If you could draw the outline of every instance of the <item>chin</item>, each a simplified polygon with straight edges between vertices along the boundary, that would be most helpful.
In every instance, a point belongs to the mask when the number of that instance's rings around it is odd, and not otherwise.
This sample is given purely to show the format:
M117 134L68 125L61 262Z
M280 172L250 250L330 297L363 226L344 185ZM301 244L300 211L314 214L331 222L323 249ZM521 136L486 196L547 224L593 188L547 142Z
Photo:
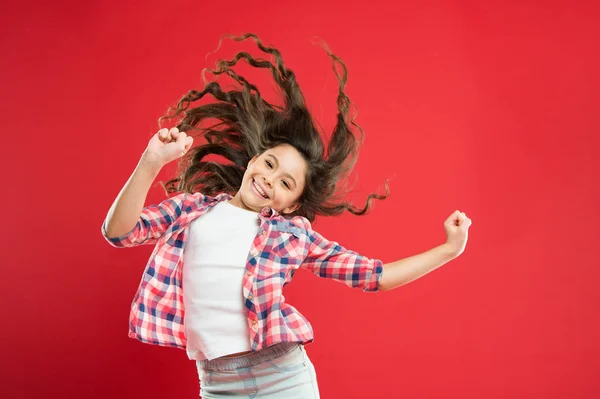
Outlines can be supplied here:
M270 202L261 203L254 197L253 193L249 193L247 197L243 198L243 202L246 207L254 211L259 212L266 206L270 206Z

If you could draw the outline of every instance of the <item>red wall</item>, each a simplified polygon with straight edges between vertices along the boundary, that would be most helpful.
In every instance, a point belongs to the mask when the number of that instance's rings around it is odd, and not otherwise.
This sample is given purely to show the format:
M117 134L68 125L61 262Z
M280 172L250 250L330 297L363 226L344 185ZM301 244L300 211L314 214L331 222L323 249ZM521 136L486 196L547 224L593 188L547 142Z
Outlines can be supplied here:
M388 292L366 294L304 272L298 272L285 297L313 323L316 339L306 350L316 367L322 398L591 398L599 396L598 261L599 192L598 7L591 2L410 2L331 2L305 0L300 2L109 2L14 3L2 5L0 33L3 141L3 247L0 337L0 398L198 398L199 386L194 364L182 350L146 345L127 337L129 307L152 248L115 249L105 242L99 231L109 207L134 168L151 135L158 130L156 119L187 90L202 87L200 69L251 45L226 41L217 55L204 56L216 48L221 34L252 31L281 50L287 65L295 71L315 116L329 133L334 125L337 82L325 51L309 42L312 36L322 37L349 66L348 94L359 110L357 119L367 136L356 170L360 182L352 199L359 203L392 175L390 199L376 203L370 216L326 218L314 223L320 232L354 250L390 263L444 243L443 220L457 208L473 220L465 254L415 282ZM247 78L266 82L267 72L241 68ZM158 185L150 191L147 204L165 199ZM175 169L171 163L158 178L166 180ZM273 91L262 85L265 96Z

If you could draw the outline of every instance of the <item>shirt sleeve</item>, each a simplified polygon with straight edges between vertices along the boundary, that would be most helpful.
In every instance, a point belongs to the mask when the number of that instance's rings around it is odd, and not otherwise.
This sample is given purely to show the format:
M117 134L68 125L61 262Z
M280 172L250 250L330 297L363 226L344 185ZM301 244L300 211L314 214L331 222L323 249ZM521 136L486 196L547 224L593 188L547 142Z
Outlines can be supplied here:
M120 237L108 237L106 231L106 226L107 218L104 219L101 230L103 236L113 247L129 247L154 244L160 239L177 218L181 215L185 200L190 195L187 193L181 193L164 200L158 204L155 204L144 207L138 221L131 231Z
M359 288L366 292L375 292L379 291L379 283L382 277L383 269L383 262L378 259L372 259L361 255L351 250L345 248L334 241L330 241L314 230L308 230L308 255L300 266L309 270L320 277L331 278L343 283L352 288Z

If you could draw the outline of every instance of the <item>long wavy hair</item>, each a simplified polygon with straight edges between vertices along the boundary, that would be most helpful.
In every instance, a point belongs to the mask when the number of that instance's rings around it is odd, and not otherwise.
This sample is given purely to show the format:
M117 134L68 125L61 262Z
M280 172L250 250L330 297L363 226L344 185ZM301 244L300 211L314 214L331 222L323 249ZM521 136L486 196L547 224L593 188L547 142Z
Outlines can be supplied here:
M365 215L370 210L372 199L386 199L389 194L389 187L386 179L384 195L370 193L365 205L359 209L343 198L348 193L347 178L357 160L359 148L364 139L363 129L348 116L351 103L344 91L347 78L347 70L344 62L330 51L324 42L324 47L333 61L333 69L339 82L337 123L332 133L325 153L325 146L309 112L293 71L285 66L281 54L276 48L265 46L255 34L247 33L240 36L225 35L220 38L218 49L226 36L238 42L251 37L263 52L271 54L275 64L261 58L255 58L247 52L240 52L231 60L217 59L215 71L205 67L202 71L205 87L202 91L191 90L178 101L176 108L171 107L158 121L160 128L163 120L178 117L182 119L174 126L195 138L202 136L206 142L191 149L179 160L177 176L164 183L160 182L167 194L175 192L201 193L212 196L225 191L233 196L240 188L245 170L252 157L280 144L291 144L301 155L308 165L305 187L299 198L300 207L292 213L281 215L286 217L303 216L312 222L317 215L333 216L347 210L354 215ZM283 106L271 104L264 100L256 87L232 69L242 59L253 67L269 69L277 85L277 93L283 100ZM224 91L216 80L207 83L204 73L207 69L216 77L225 73L241 85L241 90ZM219 101L190 108L191 103L201 99L208 93ZM223 157L231 163L204 160L210 154ZM200 127L201 123L210 118L217 122L207 127ZM358 140L351 131L352 125L362 133ZM336 63L342 66L341 77L336 68Z

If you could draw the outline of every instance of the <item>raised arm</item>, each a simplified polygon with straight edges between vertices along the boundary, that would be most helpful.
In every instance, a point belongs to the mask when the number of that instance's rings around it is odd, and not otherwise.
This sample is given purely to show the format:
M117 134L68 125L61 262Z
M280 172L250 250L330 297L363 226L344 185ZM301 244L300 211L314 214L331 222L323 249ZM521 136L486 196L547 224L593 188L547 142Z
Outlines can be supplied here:
M141 214L150 186L160 171L161 166L151 162L144 153L141 158L132 174L119 193L109 210L103 226L103 235L110 239L120 237L133 230Z
M143 207L150 187L163 165L184 155L193 143L193 139L176 128L169 129L163 128L152 137L137 166L113 203L102 225L102 234L112 246L121 247L155 243L181 212L181 206L188 194L183 193L165 200L159 204Z
M445 220L444 225L447 237L446 242L422 253L393 262L384 264L384 277L380 283L380 290L390 290L406 284L415 280L427 274L454 259L462 254L465 248L468 238L468 230L472 223L471 219L467 217L465 213L456 210Z

